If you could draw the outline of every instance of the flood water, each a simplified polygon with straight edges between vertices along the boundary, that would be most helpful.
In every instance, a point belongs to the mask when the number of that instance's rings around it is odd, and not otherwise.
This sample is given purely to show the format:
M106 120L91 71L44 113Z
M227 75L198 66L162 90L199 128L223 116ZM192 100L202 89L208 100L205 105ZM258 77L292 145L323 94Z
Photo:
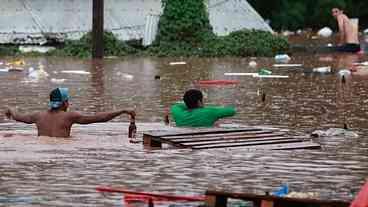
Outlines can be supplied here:
M302 68L273 68L274 58L256 58L257 68L268 67L274 74L290 76L285 79L261 79L248 76L224 76L225 72L254 72L258 70L247 65L252 58L227 58L215 59L193 58L188 59L130 58L109 59L98 61L48 57L26 58L24 68L42 68L49 76L30 77L26 72L0 72L1 107L0 114L0 206L119 206L120 195L103 195L95 191L96 186L115 186L128 189L185 195L201 195L208 189L214 189L261 193L273 190L286 182L292 192L315 192L319 198L351 200L368 176L368 69L361 69L347 77L344 85L337 71L351 68L352 63L368 60L367 56L332 54L322 54L310 55L300 54L292 57L291 63L304 64ZM58 86L68 87L71 95L71 109L88 113L124 108L135 108L137 113L138 131L164 128L163 119L165 110L176 101L180 100L185 90L192 88L199 88L204 91L206 103L237 106L237 116L221 121L227 123L238 123L254 126L272 126L290 130L295 133L308 134L317 129L342 128L345 122L360 137L321 137L313 140L322 144L322 150L270 151L251 151L239 148L193 151L172 149L157 151L145 150L141 144L130 144L127 140L128 117L123 115L108 123L74 127L70 139L37 137L35 127L7 120L4 115L5 106L13 107L22 112L46 110L49 91ZM221 86L205 86L197 84L197 80L214 80L218 79L240 80L240 84ZM332 73L323 74L312 72L313 67L332 66ZM62 70L81 70L91 74L77 74L63 73ZM175 61L186 61L186 65L169 65ZM0 62L11 62L13 58L1 58ZM262 94L266 94L266 100L262 103Z

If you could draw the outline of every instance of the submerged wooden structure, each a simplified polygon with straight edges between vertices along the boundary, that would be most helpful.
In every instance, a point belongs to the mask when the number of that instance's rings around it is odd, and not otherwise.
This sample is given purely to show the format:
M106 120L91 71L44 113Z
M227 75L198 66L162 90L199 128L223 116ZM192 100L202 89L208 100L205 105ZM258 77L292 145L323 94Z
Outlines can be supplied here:
M253 206L258 207L349 207L350 203L345 201L331 200L322 200L306 198L300 198L280 197L269 195L259 195L248 193L234 193L230 192L210 191L206 191L206 200L205 202L207 207L222 207L227 206L227 198L239 199L253 202Z
M253 149L285 150L298 149L319 149L320 145L311 141L308 137L297 137L291 136L286 133L276 129L248 128L224 129L223 128L203 129L185 129L158 131L150 131L143 134L143 142L146 147L153 148L162 148L163 143L179 148L202 149L224 148L231 147L243 147Z

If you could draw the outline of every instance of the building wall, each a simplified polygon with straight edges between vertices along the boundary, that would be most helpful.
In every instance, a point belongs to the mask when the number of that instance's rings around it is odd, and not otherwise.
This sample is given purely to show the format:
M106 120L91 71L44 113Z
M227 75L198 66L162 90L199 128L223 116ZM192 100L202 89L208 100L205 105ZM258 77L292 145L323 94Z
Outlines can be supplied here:
M1 0L0 17L0 43L37 44L44 44L50 39L55 39L59 41L66 39L77 39L92 29L92 0ZM152 36L152 34L145 34L145 31L151 32L156 30L145 28L148 16L158 16L162 11L160 0L105 0L105 28L113 32L120 40L140 39L146 36ZM251 7L245 0L210 0L208 4L210 20L216 34L221 35L226 35L232 31L244 28L253 29L258 29L270 31L272 30L255 11ZM151 25L152 28L157 25Z

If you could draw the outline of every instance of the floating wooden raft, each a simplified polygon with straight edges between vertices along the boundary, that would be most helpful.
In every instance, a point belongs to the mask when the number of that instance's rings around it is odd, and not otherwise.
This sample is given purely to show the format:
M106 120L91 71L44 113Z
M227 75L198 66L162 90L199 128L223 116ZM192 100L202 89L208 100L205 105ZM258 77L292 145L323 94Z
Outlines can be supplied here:
M259 195L248 193L237 193L214 191L206 191L206 207L222 207L227 206L227 199L230 198L236 199L240 199L253 202L255 207L311 207L309 206L318 207L349 207L350 203L344 201L332 200L322 200L302 198L297 198L279 197L268 195Z
M169 144L178 148L204 149L234 147L244 147L254 149L268 149L277 150L300 149L319 149L321 145L299 138L301 137L292 137L278 130L274 130L255 128L224 129L223 129L190 129L185 130L153 131L143 133L144 145L148 147L161 148L163 143Z

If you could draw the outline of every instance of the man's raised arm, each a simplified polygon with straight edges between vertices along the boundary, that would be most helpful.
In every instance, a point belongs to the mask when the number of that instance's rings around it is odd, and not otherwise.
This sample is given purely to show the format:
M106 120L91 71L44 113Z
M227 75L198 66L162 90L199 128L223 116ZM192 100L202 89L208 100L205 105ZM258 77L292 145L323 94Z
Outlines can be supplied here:
M39 113L29 114L20 114L16 112L15 112L11 109L8 108L5 112L5 114L8 119L15 119L13 120L25 123L30 124L36 123L37 119L37 117Z
M82 124L88 124L95 123L106 122L124 113L129 115L133 117L136 115L134 110L119 110L121 111L105 112L98 113L94 115L83 115L77 112L70 112L72 113L71 118L73 123Z

